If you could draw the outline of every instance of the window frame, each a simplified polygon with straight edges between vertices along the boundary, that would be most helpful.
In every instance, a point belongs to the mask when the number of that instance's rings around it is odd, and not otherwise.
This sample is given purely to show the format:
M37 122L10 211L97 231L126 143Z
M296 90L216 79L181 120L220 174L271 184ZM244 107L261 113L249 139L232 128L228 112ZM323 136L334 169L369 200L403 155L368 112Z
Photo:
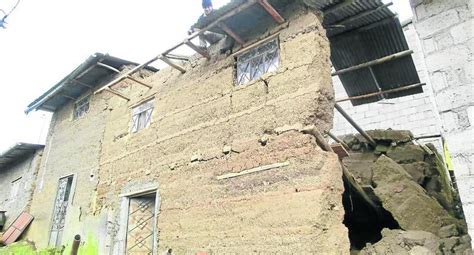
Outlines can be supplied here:
M89 112L90 108L90 103L92 95L90 94L87 95L79 99L74 102L73 116L73 120L75 120L79 119L83 117ZM77 113L80 111L78 111L80 108L81 110L80 114ZM88 108L84 110L83 109L84 107Z
M130 132L132 133L136 133L143 129L147 128L151 123L153 111L154 111L154 98L151 98L132 108L132 115Z
M261 77L267 73L274 72L279 68L280 62L280 42L279 37L275 37L261 44L251 48L240 54L236 56L235 67L235 77L234 82L236 86L242 86L255 80ZM268 58L270 54L270 58Z

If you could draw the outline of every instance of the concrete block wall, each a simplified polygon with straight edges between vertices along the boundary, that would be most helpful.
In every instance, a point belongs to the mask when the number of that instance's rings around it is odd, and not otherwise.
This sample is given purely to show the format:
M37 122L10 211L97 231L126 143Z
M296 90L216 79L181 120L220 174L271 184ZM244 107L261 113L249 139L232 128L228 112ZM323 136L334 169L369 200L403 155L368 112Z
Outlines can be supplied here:
M427 83L423 88L424 92L422 93L399 98L385 100L378 102L356 106L355 107L348 101L339 103L348 114L365 130L390 128L395 129L408 130L412 131L415 136L422 136L440 134L441 128L439 119L434 101L430 80L428 79L425 61L420 41L412 23L408 23L404 28L404 33L410 49L414 50L413 59L421 81ZM357 132L336 110L334 116L334 126L332 132L337 135L353 134ZM335 91L336 99L348 98L347 94L339 78L336 75L333 80ZM440 149L442 148L440 139L432 139L428 140L419 140L424 143L432 142Z
M29 211L30 200L31 200L37 174L42 154L42 149L36 153L24 158L19 162L4 169L0 169L0 210L6 211L7 220L3 231L19 216L22 211ZM18 189L15 194L12 194L12 186L13 182L18 182Z
M474 234L474 171L473 165L474 159L474 98L473 79L474 75L473 52L474 44L473 33L473 12L474 2L467 0L454 0L450 1L436 0L411 0L414 16L414 23L418 34L422 42L422 48L426 59L427 69L432 85L434 97L442 124L442 132L447 141L455 169L455 173L463 206L471 236Z

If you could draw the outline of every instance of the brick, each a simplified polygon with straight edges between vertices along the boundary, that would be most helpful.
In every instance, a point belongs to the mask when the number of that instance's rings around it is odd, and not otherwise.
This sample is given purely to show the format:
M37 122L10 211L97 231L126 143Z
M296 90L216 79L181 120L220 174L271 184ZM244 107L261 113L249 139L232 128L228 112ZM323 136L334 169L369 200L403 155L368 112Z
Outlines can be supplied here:
M457 44L465 42L473 38L473 34L474 24L473 18L469 20L462 23L458 24L452 28L451 27L450 33L452 37L454 43Z
M416 23L416 26L418 33L422 39L426 38L430 36L438 33L456 24L460 21L457 11L452 9L435 16L428 18ZM417 6L417 15L419 14Z

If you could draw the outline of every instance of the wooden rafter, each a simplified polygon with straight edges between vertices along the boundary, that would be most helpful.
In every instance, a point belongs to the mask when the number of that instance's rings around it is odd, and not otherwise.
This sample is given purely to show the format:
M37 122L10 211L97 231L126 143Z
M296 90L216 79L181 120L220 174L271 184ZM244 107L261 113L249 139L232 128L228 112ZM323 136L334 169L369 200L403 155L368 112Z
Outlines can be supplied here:
M393 89L366 94L365 95L355 96L345 98L336 100L336 102L341 102L353 100L357 100L364 99L377 96L379 95L393 93L407 90L424 86L427 83L416 83L418 84L414 84L401 87Z
M185 44L189 46L192 49L202 56L208 59L210 59L210 55L209 54L206 50L195 45L190 41L186 39L185 42ZM167 57L169 57L168 54Z
M109 92L118 96L128 101L130 101L130 98L125 95L122 93L116 90L110 88L106 88L108 89L105 89L105 91Z
M285 20L271 4L266 0L258 0L259 4L268 12L277 23L282 24L286 21Z
M175 63L166 57L162 55L161 57L160 55L160 60L161 60L170 66L178 70L182 73L185 73L186 71L183 67Z
M87 84L76 79L72 79L71 81L70 79L70 82L75 83L81 86L89 88L94 88L94 86Z
M218 24L218 28L219 26L223 31L234 39L238 44L243 45L245 42L239 35L235 33L232 29L228 27L225 23L222 22Z
M148 84L144 82L134 78L135 77L129 76L126 77L126 78L131 80L137 83L150 89L154 86Z
M120 73L121 71L109 65L99 62L95 63L99 66L103 67L116 73Z

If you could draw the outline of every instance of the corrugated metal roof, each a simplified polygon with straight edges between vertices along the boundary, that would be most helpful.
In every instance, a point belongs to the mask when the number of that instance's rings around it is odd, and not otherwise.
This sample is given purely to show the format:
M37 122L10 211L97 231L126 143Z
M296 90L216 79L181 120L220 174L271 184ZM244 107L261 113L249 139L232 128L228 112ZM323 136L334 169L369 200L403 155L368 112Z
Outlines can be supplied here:
M327 28L327 32L331 45L331 60L336 70L340 70L387 56L409 49L399 21L394 13L380 0L355 0L348 4L340 5L348 1L340 1L324 7L323 12L332 8L331 12L324 15L323 25ZM408 56L384 63L372 67L373 72L382 91L402 87L420 82L412 57ZM367 68L339 75L348 96L357 96L379 91L369 69ZM394 98L423 92L422 87L416 88L395 93L385 94L384 98ZM353 100L352 105L358 105L382 100L382 96L363 99ZM338 4L343 7L334 9ZM351 22L343 23L348 20ZM360 15L364 13L369 15ZM344 26L340 26L341 22Z
M97 65L97 63L103 63L116 69L120 70L126 66L135 66L139 64L101 53L96 53L88 58L84 63L79 66L67 76L54 86L30 104L25 111L26 114L34 110L42 110L54 112L59 108L73 99L70 98L78 98L87 91L103 85L113 79L117 74L117 73L109 69ZM144 68L155 73L159 70L148 66ZM92 88L80 84L81 83L91 86Z
M24 159L25 157L34 153L38 150L43 149L45 145L34 144L22 143L18 143L13 146L4 152L0 154L0 170L2 170L8 166L17 162Z

